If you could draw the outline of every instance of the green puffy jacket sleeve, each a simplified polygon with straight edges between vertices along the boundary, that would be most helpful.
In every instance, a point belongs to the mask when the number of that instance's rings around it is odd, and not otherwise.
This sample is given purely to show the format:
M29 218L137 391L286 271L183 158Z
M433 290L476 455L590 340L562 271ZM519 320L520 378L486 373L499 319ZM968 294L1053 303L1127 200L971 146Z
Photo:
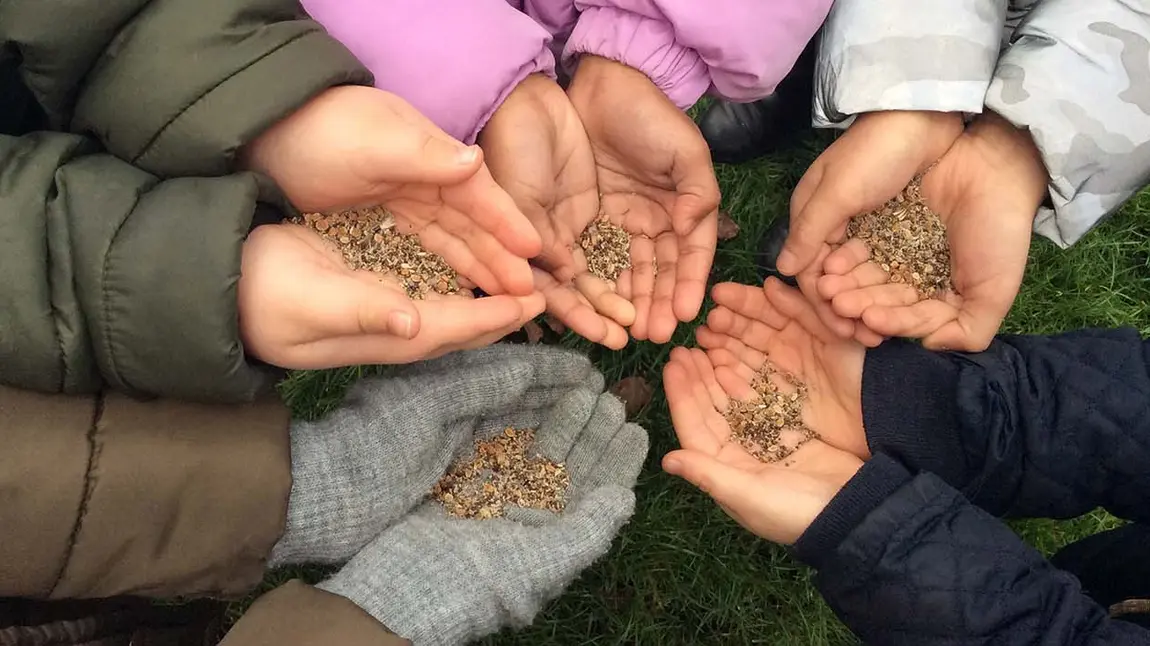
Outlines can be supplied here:
M0 136L0 277L0 384L46 392L93 393L105 382L120 391L201 401L246 401L268 383L264 372L247 364L238 334L237 292L242 244L259 200L276 197L262 179L249 173L213 178L180 178L163 181L100 150L89 138L55 133L39 133L20 137Z
M54 129L94 135L112 154L157 176L214 176L231 172L236 150L324 89L341 84L371 84L371 76L348 51L305 15L297 0L5 0L0 3L0 47L21 52L25 80L51 118Z

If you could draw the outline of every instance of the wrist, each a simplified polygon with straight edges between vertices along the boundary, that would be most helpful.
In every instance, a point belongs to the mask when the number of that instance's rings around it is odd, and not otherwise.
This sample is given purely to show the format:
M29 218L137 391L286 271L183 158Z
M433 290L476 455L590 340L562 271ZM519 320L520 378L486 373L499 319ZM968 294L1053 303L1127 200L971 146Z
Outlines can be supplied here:
M1009 175L1014 178L1014 184L1019 195L1026 195L1033 204L1033 210L1020 211L1030 218L1046 198L1048 186L1051 180L1040 150L1028 128L1019 128L1002 116L990 110L986 110L967 127L964 136L978 152L980 157L992 172Z
M888 132L895 133L906 141L912 143L915 149L921 152L922 157L917 173L923 173L943 157L964 132L965 125L963 113L914 110L891 110L866 113L859 115L855 122Z

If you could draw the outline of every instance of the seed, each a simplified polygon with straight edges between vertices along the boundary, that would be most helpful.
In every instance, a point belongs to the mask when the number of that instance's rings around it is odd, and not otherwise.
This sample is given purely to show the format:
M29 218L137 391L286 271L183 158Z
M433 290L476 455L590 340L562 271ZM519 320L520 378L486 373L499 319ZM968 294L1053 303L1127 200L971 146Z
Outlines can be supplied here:
M612 282L616 281L621 273L631 267L630 256L631 236L627 231L611 222L607 217L601 216L584 230L578 243L584 252L590 273L605 281Z
M807 441L818 435L802 421L802 409L808 397L807 387L792 375L783 372L768 361L756 375L751 385L758 395L750 401L733 400L724 416L731 430L731 438L737 442L749 453L761 461L770 463L782 460L789 456ZM782 432L785 428L802 432L802 438L797 444L789 445L783 441ZM797 390L790 393L783 393L772 379L772 375L778 375Z

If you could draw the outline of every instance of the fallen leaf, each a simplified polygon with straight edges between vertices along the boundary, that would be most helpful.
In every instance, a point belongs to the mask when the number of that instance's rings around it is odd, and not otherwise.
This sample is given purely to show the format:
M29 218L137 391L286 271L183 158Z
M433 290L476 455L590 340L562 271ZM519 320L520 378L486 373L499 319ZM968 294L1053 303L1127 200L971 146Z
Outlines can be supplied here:
M544 316L544 323L556 334L561 335L567 331L566 325L552 315L548 314Z
M529 344L538 344L541 340L543 336L543 330L537 322L533 321L528 321L523 327L523 331L526 333Z
M624 402L627 418L632 418L640 412L651 400L654 394L654 389L643 377L633 376L619 381L610 388L610 392Z
M730 240L736 237L740 231L740 227L730 216L726 211L719 211L718 218L718 239L722 241Z

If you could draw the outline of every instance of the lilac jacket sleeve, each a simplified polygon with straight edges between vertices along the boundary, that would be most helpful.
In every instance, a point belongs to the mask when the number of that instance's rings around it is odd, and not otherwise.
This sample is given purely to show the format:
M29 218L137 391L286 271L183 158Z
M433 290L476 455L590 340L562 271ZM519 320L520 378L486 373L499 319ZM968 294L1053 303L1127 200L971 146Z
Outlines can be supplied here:
M550 48L551 34L528 13L521 12L504 0L438 0L432 4L423 0L302 0L305 10L339 40L374 74L376 87L399 95L452 136L470 144L503 101L521 80L534 73L554 74L554 57ZM540 15L561 26L563 12L549 9Z
M708 91L732 101L749 102L767 96L793 67L800 54L826 17L833 0L574 0L580 14L567 43L563 56L565 66L571 68L579 54L592 54L624 63L646 73L679 108L687 109ZM529 5L567 5L572 0L528 0Z

